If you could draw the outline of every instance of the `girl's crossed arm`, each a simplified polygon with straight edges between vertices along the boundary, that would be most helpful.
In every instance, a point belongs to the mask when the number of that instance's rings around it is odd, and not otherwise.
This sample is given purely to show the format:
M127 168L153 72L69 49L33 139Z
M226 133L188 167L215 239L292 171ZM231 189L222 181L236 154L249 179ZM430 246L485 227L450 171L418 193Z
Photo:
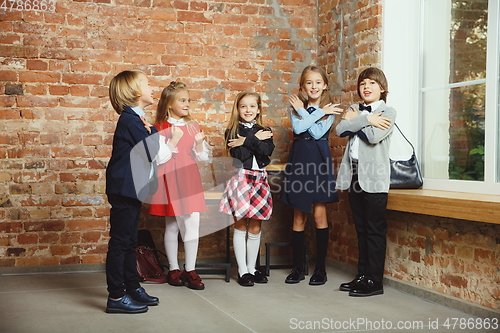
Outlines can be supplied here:
M272 131L263 130L259 130L256 134L249 134L246 138L238 134L238 138L232 139L228 141L228 147L233 148L240 147L245 148L254 154L258 156L264 155L269 156L271 155L275 147L272 138ZM240 156L241 158L246 157L247 154L242 154L245 156ZM236 157L231 153L235 158ZM232 151L236 149L232 149Z

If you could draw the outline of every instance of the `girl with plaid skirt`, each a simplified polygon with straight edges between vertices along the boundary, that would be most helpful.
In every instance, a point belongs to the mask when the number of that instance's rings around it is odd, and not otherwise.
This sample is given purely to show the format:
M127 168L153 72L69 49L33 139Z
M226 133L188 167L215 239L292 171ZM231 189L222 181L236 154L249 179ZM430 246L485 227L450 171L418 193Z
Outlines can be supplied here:
M226 187L220 205L220 211L235 216L233 240L233 245L238 268L238 283L243 286L252 286L256 283L267 283L267 277L255 268L260 246L261 228L261 220L269 220L272 212L272 198L265 168L270 162L270 157L275 147L272 138L272 131L262 125L262 104L260 95L252 92L241 92L235 99L230 120L225 135L226 147L233 158L234 173ZM247 228L247 218L248 220L248 240L246 240Z

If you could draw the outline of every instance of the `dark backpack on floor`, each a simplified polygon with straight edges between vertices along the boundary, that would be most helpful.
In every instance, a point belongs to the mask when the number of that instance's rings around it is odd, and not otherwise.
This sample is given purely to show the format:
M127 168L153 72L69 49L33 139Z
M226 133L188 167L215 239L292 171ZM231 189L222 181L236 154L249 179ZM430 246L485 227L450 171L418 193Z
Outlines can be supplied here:
M136 248L136 253L137 271L141 282L142 281L147 281L161 283L166 283L167 279L164 273L164 266L159 263L158 252L166 257L166 255L156 249L152 236L149 230L138 230L138 245Z

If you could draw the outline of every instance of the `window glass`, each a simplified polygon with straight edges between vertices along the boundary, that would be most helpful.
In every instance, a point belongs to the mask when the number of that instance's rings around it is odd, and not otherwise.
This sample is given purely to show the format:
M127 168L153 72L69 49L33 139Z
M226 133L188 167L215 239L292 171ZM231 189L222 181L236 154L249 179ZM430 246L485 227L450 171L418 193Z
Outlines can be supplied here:
M485 105L486 59L488 0L424 0L423 78L422 97L424 152L424 177L434 179L452 179L484 181Z
M484 142L485 138L484 131L485 105L485 84L480 84L447 89L441 89L424 92L422 101L424 113L424 149L425 153L424 174L426 178L437 179L484 180Z
M437 87L453 83L464 82L486 78L486 57L488 4L488 0L426 0L424 15L425 20L424 39L424 66L423 87Z

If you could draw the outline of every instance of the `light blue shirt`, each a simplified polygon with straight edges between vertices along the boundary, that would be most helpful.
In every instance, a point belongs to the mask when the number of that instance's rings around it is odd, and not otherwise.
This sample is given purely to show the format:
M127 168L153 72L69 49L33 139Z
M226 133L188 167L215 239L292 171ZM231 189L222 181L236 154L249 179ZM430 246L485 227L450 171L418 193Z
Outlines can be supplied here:
M139 107L138 106L134 106L130 108L132 109L132 110L141 117L145 117L146 116L144 111Z
M291 112L291 118L292 126L295 134L300 134L306 131L316 140L320 139L324 135L329 131L334 121L334 117L332 114L323 120L318 122L325 114L323 110L317 106L308 106L317 109L310 114L304 108L300 108L296 111L301 118L295 116L293 112ZM291 111L294 109L291 106Z

